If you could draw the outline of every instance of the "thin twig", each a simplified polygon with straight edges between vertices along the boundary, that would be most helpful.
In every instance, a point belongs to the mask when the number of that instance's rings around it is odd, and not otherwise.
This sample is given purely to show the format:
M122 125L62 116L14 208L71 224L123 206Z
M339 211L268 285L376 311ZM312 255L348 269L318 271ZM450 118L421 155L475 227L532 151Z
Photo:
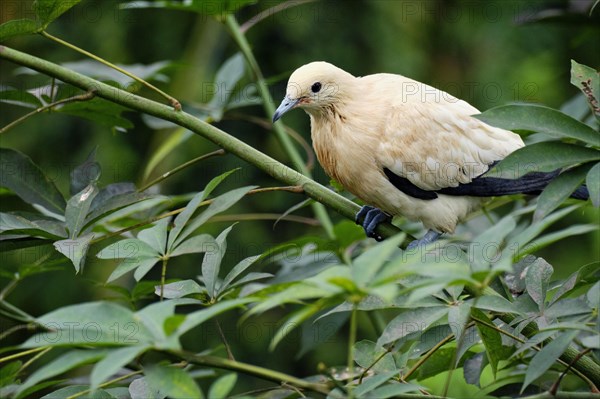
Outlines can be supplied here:
M29 366L38 359L50 351L54 347L49 346L45 346L43 350L38 353L22 365L19 369L19 373L23 372Z
M258 23L269 17L270 17L284 10L297 6L317 1L315 0L289 0L279 4L263 11L251 18L240 26L240 31L245 34L248 30Z
M147 183L137 190L138 192L142 192L155 185L161 182L167 178L184 169L194 164L212 157L217 156L225 155L227 153L222 149L217 150L195 158L184 163L167 172L164 173L157 178Z
M579 353L560 375L551 388L550 387L549 393L555 396L557 392L561 382L564 377L575 363L583 356L591 351L591 348L587 348Z
M0 358L0 363L1 363L13 360L31 354L43 351L49 347L45 346L42 346L44 347L39 347L20 352L16 353L12 355L6 356L2 358Z
M380 354L368 367L364 369L359 378L358 385L362 384L364 378L368 372L388 354L394 349L394 345L389 346L391 347L385 349L385 351Z
M143 373L143 370L137 370L139 371L132 372L116 378L105 382L101 384L98 385L98 388L103 388L105 387L116 383L127 379L132 377ZM92 393L91 389L86 389L88 390L85 390L69 396L65 399L75 399L82 396Z
M177 111L181 111L181 105L179 101L173 97L159 89L150 83L143 79L94 54L50 34L44 30L39 32L42 36L54 41L71 49L87 56L131 78L157 93L169 101L170 105Z
M280 214L272 213L247 213L245 214L235 214L219 215L215 216L210 219L213 222L247 221L254 220L266 220L285 221L305 224L311 226L320 226L320 222L313 218L294 215L281 216Z
M402 381L406 380L424 363L442 346L454 338L454 334L450 334L439 342L426 353L421 357L419 359L407 372L407 373L402 376Z
M219 322L216 318L215 320L215 325L216 323L217 330L223 343L227 353L229 360L235 361L235 358L233 354L230 346L226 338Z
M91 100L96 94L92 91L88 91L88 92L53 102L44 106L38 108L22 116L0 129L0 135L6 132L10 129L20 124L29 118L33 116L51 109L59 105L79 101L84 101Z

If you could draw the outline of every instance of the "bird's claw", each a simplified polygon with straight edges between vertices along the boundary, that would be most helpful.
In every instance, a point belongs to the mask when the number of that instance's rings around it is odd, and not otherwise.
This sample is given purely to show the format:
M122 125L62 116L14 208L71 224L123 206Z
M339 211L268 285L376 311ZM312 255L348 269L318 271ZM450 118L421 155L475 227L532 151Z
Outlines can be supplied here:
M371 206L363 206L356 215L355 220L356 224L361 225L365 231L366 235L373 238L378 241L382 241L384 237L382 237L375 232L375 230L380 223L389 220L391 217L379 209Z
M428 232L420 239L413 240L413 241L409 243L406 249L408 250L412 250L422 246L425 246L434 242L441 236L441 233L432 230L428 230Z

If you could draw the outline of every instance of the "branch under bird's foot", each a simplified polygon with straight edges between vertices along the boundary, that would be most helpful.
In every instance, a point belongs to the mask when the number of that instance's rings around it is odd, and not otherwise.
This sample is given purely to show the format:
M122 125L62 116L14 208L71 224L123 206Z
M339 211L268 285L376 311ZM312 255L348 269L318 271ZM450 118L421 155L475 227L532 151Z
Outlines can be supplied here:
M355 222L362 226L367 236L375 239L378 241L382 241L383 237L379 236L375 231L375 230L380 223L391 220L391 217L379 209L371 206L363 206L357 213L355 217Z
M432 230L428 230L428 232L420 239L414 240L407 246L407 250L411 250L422 246L425 246L434 242L441 236L441 233Z

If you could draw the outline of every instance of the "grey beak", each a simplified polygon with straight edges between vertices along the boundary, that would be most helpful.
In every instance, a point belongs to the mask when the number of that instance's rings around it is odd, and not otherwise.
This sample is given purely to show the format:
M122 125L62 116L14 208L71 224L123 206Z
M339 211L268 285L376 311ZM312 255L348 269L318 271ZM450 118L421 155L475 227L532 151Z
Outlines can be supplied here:
M291 99L286 96L281 103L274 113L272 121L274 123L278 120L287 112L292 109L298 104L299 100L300 99Z

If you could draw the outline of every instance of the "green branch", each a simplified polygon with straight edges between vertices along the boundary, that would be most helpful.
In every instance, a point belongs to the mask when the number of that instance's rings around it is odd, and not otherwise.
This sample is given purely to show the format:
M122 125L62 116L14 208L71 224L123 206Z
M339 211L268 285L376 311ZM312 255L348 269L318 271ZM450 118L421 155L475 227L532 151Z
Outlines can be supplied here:
M277 180L293 186L301 186L306 194L318 202L327 206L343 216L352 220L359 209L358 205L313 180L252 147L240 140L217 128L185 112L174 110L170 107L98 81L48 61L5 46L0 46L0 58L25 66L87 91L93 91L97 96L140 112L172 122L189 130L211 141L226 151L250 163ZM383 237L388 237L401 232L398 228L389 223L383 223L378 226L377 233Z
M234 16L230 14L225 18L225 24L237 45L240 49L252 71L255 80L258 87L258 91L263 101L263 106L266 114L270 117L275 113L275 106L267 85L258 63L242 30ZM273 125L273 129L279 142L290 159L294 168L299 171L304 175L310 178L311 174L299 153L282 124L281 122ZM319 219L329 238L333 239L335 236L332 223L323 205L319 203L315 203L311 205L317 219Z
M214 367L235 371L254 376L278 383L283 383L291 385L298 388L321 393L326 395L330 393L331 388L328 384L311 382L283 373L258 366L236 361L208 355L198 355L182 351L170 351L170 353L192 364Z

